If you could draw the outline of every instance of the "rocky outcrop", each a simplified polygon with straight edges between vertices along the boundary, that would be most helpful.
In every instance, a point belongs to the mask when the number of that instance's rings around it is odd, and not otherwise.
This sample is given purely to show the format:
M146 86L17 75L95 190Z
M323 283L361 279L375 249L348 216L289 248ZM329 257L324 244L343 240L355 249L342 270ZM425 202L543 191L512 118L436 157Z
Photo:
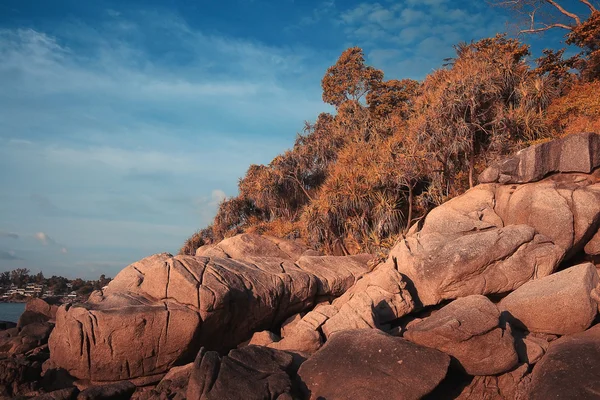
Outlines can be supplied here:
M495 375L508 371L518 363L518 358L514 346L514 340L509 329L505 330L499 327L500 312L490 300L480 295L474 295L456 300L436 312L432 316L410 325L404 336L409 341L425 346L435 348L456 358L469 375Z
M187 399L216 400L234 400L242 398L250 400L276 400L291 399L292 385L290 375L292 371L293 359L291 355L277 350L256 346L248 346L241 349L233 350L225 357L221 358L217 352L200 351L193 365L187 387Z
M271 257L283 260L297 261L303 255L323 255L311 250L301 243L268 236L249 234L241 234L226 239L214 245L206 245L201 247L196 250L196 256L231 258L250 261L255 257L261 259L265 257Z
M476 376L468 386L464 388L458 397L455 398L458 400L526 400L530 381L527 364L523 364L509 372L500 375L490 376Z
M278 325L288 317L313 305L320 299L334 298L344 293L366 271L368 258L359 256L350 257L302 256L295 263L284 259L255 256L252 262L230 259L159 254L137 262L121 271L104 291L92 294L88 302L78 306L60 308L56 317L56 327L49 342L53 362L78 378L94 381L114 381L162 374L178 363L191 361L201 346L208 349L225 350L249 339L253 332ZM132 337L136 338L136 346L128 345Z
M492 183L496 182L504 184L519 183L526 183L538 181L552 173L578 172L589 173L600 166L600 135L593 133L583 133L581 134L569 135L564 138L532 146L520 151L513 156L487 168L479 177L479 183Z
M31 308L19 327L0 332L0 351L27 353L0 360L0 381L13 378L21 383L5 392L61 396L64 388L101 393L100 387L137 387L132 399L368 399L457 398L465 400L488 399L597 398L600 394L599 382L600 333L597 322L600 281L596 266L583 261L597 262L600 251L600 136L583 134L531 147L483 172L480 185L434 209L393 247L386 261L368 269L369 256L324 257L296 242L249 234L238 235L198 249L195 256L154 255L125 268L104 291L94 292L85 304L61 307L54 316L43 303ZM49 340L51 358L41 366L47 355L43 342L56 319L56 326ZM40 384L21 385L26 374L43 378Z
M600 395L600 366L598 362L600 358L600 325L596 325L587 331L573 335L566 336L551 343L547 353L536 365L533 370L529 395L529 399L534 400L559 399L598 399Z
M481 185L433 210L427 217L421 230L400 241L391 252L389 262L394 262L400 272L414 288L413 298L424 306L474 294L490 295L510 292L529 280L551 275L560 263L582 249L597 231L600 223L600 176L592 175L571 174L551 177L543 181L524 185L512 185L506 186L495 184Z
M583 331L589 327L596 316L598 311L598 304L595 299L600 299L596 291L599 279L595 266L590 263L575 266L541 279L528 282L504 298L500 303L499 307L507 312L506 318L512 323L520 325L530 332L536 332L563 335L571 334Z
M50 321L54 321L58 307L57 305L52 305L41 299L35 298L27 302L24 312L20 317L16 327L20 328L32 323L42 323Z
M442 352L417 345L374 329L344 331L334 334L323 347L303 364L297 373L305 386L304 391L307 399L419 399L431 392L446 375L450 358Z
M0 398L6 397L10 398L19 395L37 392L46 382L41 381L42 365L49 357L47 342L53 327L52 323L54 307L39 299L32 299L26 304L25 311L16 326L5 330L0 330Z

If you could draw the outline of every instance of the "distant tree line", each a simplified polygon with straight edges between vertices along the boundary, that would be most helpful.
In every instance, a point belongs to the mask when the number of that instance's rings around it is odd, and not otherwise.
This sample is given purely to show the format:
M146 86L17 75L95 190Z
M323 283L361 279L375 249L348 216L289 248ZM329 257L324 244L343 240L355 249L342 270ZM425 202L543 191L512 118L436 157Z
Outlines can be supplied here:
M79 295L86 295L107 285L111 280L111 278L107 278L103 273L98 280L84 280L79 278L71 280L61 276L54 276L46 278L42 272L35 274L31 274L29 269L25 268L18 268L11 271L7 271L0 273L0 286L5 287L12 285L19 287L23 287L29 284L36 284L43 285L46 289L54 292L54 294L66 294L74 290ZM68 284L72 286L69 288Z
M315 248L336 254L385 251L414 224L419 222L431 208L472 187L479 172L494 159L535 143L570 133L600 129L600 14L587 0L581 3L590 4L590 15L577 17L567 29L566 42L582 49L576 56L564 58L565 50L545 50L540 58L532 61L529 47L520 41L502 34L474 42L455 45L456 55L421 82L409 79L385 80L383 72L367 64L359 47L347 48L322 79L323 100L336 108L335 114L322 113L298 135L293 148L276 157L267 165L251 165L239 184L239 195L222 201L212 224L191 236L180 250L181 254L193 254L198 247L243 232L254 232L286 238L299 238ZM556 1L505 2L521 11L554 5Z

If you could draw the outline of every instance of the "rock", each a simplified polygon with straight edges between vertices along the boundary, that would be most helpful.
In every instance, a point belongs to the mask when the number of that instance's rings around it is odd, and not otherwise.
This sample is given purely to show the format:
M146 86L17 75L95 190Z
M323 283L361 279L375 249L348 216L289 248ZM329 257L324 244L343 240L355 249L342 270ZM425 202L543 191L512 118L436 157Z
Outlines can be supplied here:
M162 398L184 400L190 376L193 369L193 362L182 366L172 368L152 391L148 397L153 398L153 396L157 398Z
M34 322L26 325L21 329L16 328L2 331L0 337L0 354L3 353L11 355L26 353L38 347L45 345L52 330L52 325L47 322Z
M565 335L583 331L590 326L598 311L598 303L590 296L598 284L599 278L595 266L590 263L578 265L556 273L544 278L528 282L507 296L499 303L499 307L506 312L509 320L524 327L529 331L561 335Z
M509 329L504 330L499 327L500 312L490 300L480 295L474 295L455 300L430 316L416 323L410 325L404 336L409 341L425 346L437 349L456 358L469 375L495 375L508 371L518 363L518 358L513 344L514 340Z
M564 399L598 399L600 392L600 365L598 361L600 357L600 325L596 325L587 331L563 337L551 343L547 353L536 365L533 369L529 394L529 400Z
M548 343L540 339L533 337L527 337L516 339L515 347L517 351L520 362L532 365L539 361L543 356L548 346Z
M412 298L406 287L406 283L397 269L387 265L381 265L372 272L364 276L343 295L331 304L340 311L331 317L323 324L322 330L327 338L336 332L350 329L373 328L381 328L391 321L406 315L415 308Z
M17 324L13 322L9 321L0 321L0 331L6 330L9 329L16 328Z
M279 341L268 346L270 347L296 353L302 353L311 354L317 351L323 343L321 327L329 318L337 313L337 309L330 305L320 304L298 321L295 316L293 321L287 320L288 323L282 331L283 338Z
M159 305L132 306L106 310L77 306L60 308L57 314L57 325L49 340L52 359L57 366L63 368L76 378L97 381L113 381L141 377L167 371L176 361L190 358L193 351L193 342L200 324L200 319L197 313L176 303L166 302ZM136 345L131 347L131 339L135 337Z
M569 135L564 138L532 146L522 150L510 157L486 169L479 177L479 183L491 183L495 182L510 183L525 183L537 181L552 173L561 172L573 172L590 173L600 166L600 135L592 133L580 133L582 134Z
M450 361L448 356L436 350L419 346L401 338L393 337L375 329L341 331L334 334L320 350L303 363L298 372L299 377L305 385L307 398L335 400L342 399L419 399L432 391L445 377Z
M172 366L192 361L200 347L222 351L228 350L249 339L254 331L276 329L288 317L311 307L319 301L340 296L366 272L368 258L356 256L349 257L301 256L295 263L271 257L255 257L251 263L229 258L214 258L158 254L134 263L120 272L105 290L94 292L86 304L60 308L56 316L56 325L49 342L53 361L79 379L102 381L130 380L167 372ZM130 346L131 337L136 337L136 346Z
M600 175L567 174L550 176L542 181L520 185L506 185L490 184L480 185L432 210L427 216L420 231L408 236L393 248L386 263L397 265L398 270L406 279L416 304L425 306L473 294L500 294L510 292L529 280L544 277L554 272L559 263L578 254L596 233L600 224Z
M136 386L130 382L126 381L100 386L96 386L86 389L79 393L76 400L126 400L130 398L136 390Z
M19 355L6 358L0 358L0 399L3 396L10 398L23 394L32 392L38 388L38 383L40 379L41 367L42 362L30 359L23 355Z
M273 333L269 331L262 331L260 332L256 332L252 337L248 344L250 345L267 346L271 344L280 340L278 336Z
M242 260L250 261L256 257L260 258L269 257L292 261L299 259L305 251L309 250L307 247L295 242L267 236L252 234L241 234L226 239L215 245L209 245L200 247L196 252L196 256L227 257Z
M595 180L582 179L588 176L571 175L563 176L559 175L550 177L540 182L525 185L499 186L496 191L496 205L495 209L506 225L512 225L525 224L535 228L537 232L551 239L561 250L561 257L569 258L574 254L582 249L586 243L598 229L600 221L600 184Z
M296 324L300 322L305 314L303 313L299 313L290 317L282 323L281 330L280 329L281 335L282 339L283 338L293 333L296 328Z
M76 387L70 387L72 388L67 388L54 391L37 396L31 400L75 400L79 392Z
M41 299L35 298L28 301L24 311L20 317L17 326L20 328L32 323L43 323L55 319L56 312L58 308L56 305L51 305Z
M187 399L226 400L236 400L242 397L249 400L258 399L281 399L291 395L291 381L287 372L292 364L292 356L284 352L259 346L247 346L242 348L230 351L228 355L222 358L215 352L201 350L198 354L191 372L187 390Z
M496 376L475 376L472 381L460 394L456 399L459 400L525 400L527 395L527 390L530 380L528 373L528 364L522 364L517 368L504 374Z
M383 328L388 323L407 314L415 308L410 294L406 289L406 284L396 269L388 265L382 265L359 279L357 283L330 305L317 307L302 318L291 321L282 330L283 339L276 343L270 344L269 347L295 352L311 354L318 350L323 343L323 338L328 338L336 332L365 328Z
M547 238L536 233L534 228L526 225L516 225L464 234L446 235L435 233L418 235L400 241L390 252L390 259L386 262L396 264L399 271L413 288L413 299L417 304L425 306L438 304L442 301L477 294L486 295L512 291L534 277L542 277L551 274L556 268L561 257L561 250Z
M584 250L586 254L594 256L600 255L600 231L599 229L589 242L585 245Z

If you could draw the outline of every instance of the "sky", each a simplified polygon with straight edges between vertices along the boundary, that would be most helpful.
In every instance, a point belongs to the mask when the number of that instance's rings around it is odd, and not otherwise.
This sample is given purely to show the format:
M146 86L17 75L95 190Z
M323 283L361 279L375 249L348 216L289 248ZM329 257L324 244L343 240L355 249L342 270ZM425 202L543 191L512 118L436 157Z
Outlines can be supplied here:
M305 120L313 121L320 112L333 110L321 100L320 79L346 47L362 46L368 63L384 71L386 79L423 78L454 54L452 44L491 36L506 29L510 16L503 10L490 7L482 0L418 0L366 2L350 0L143 0L1 0L0 13L0 272L20 267L50 275L95 279L101 274L112 276L134 261L158 252L176 253L187 237L210 222L221 199L237 194L237 182L251 164L266 163L292 145ZM531 42L535 50L560 42L560 33L552 33Z

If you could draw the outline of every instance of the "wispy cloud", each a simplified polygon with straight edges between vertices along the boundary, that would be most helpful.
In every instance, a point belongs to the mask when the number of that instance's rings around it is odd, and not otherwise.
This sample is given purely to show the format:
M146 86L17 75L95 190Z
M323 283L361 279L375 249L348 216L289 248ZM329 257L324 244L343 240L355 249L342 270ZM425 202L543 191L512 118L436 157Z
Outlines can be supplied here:
M368 58L375 66L384 70L388 76L421 79L434 68L439 68L444 58L453 55L453 45L461 41L469 41L494 34L503 27L503 23L493 11L474 2L451 2L444 0L411 0L399 3L386 2L380 3L363 3L340 14L337 22L351 39L367 49Z
M42 232L38 232L34 234L34 238L39 241L39 242L45 246L52 245L56 245L56 241L46 234L47 233Z
M266 163L293 142L305 119L311 119L327 108L320 99L320 76L330 61L314 50L299 46L272 46L258 41L204 32L188 25L180 16L169 12L108 10L94 27L69 17L51 29L52 34L38 29L0 29L0 149L0 178L2 210L0 225L12 230L43 233L22 243L28 262L65 269L94 258L108 264L117 259L122 266L152 252L176 251L189 234L209 223L223 197L235 194L237 181L251 163ZM50 244L54 234L61 241Z
M15 233L11 232L4 232L0 231L0 237L4 237L14 239L19 239L19 235Z
M0 260L7 260L11 261L18 260L22 260L22 258L16 256L15 252L13 251L1 251L0 249Z

